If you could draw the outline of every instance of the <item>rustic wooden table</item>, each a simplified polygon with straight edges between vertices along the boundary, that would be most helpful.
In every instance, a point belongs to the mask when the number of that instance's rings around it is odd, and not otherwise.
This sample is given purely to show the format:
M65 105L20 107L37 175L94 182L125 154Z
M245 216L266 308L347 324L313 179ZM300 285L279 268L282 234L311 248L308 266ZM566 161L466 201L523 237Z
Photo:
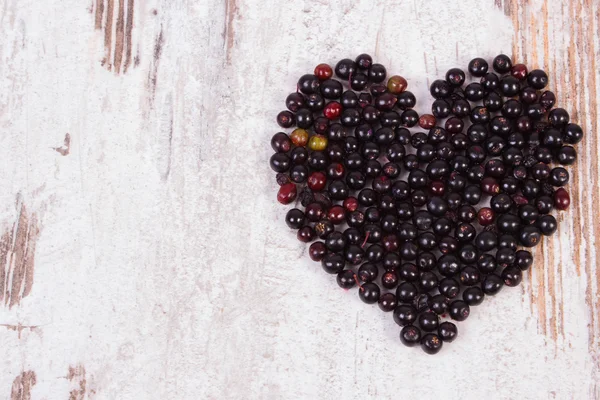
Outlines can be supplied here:
M417 1L323 0L287 2L276 0L74 0L32 1L0 0L0 274L0 368L0 397L12 399L388 399L404 397L478 399L600 399L600 247L598 129L600 3L596 0ZM459 328L461 338L433 358L399 345L398 328L389 316L360 302L354 291L344 292L306 256L306 250L284 226L284 208L275 203L276 185L268 165L270 136L278 129L273 120L300 73L311 71L316 62L331 62L366 51L407 80L419 99L418 112L428 110L428 83L455 65L465 66L474 55L489 58L502 51L518 60L550 71L550 87L586 133L570 187L573 207L560 215L559 232L535 249L535 264L520 288L507 289L475 310Z

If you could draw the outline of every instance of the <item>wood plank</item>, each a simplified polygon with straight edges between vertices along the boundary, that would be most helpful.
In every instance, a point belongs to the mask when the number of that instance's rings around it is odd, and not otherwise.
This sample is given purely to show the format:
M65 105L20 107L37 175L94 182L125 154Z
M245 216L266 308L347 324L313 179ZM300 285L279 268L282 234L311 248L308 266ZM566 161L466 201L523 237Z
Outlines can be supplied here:
M598 85L599 3L593 0L576 0L569 4L545 0L466 0L458 7L450 2L369 1L293 2L239 0L190 2L182 0L95 0L92 9L79 1L23 2L0 0L0 164L0 343L0 392L12 399L57 399L396 398L427 388L424 398L599 398L600 273L598 269L599 197ZM345 292L312 261L283 222L284 208L275 203L276 185L268 165L270 137L279 129L273 120L288 93L295 90L296 77L320 62L331 62L368 51L392 73L403 75L418 98L418 112L427 112L431 101L427 85L451 67L467 64L475 55L490 58L501 52L550 72L550 88L588 135L578 147L579 162L571 171L572 208L559 216L559 232L535 250L536 264L520 289L508 289L476 308L459 329L459 338L434 358L401 346L392 317L361 303L355 291ZM479 379L464 380L479 370Z

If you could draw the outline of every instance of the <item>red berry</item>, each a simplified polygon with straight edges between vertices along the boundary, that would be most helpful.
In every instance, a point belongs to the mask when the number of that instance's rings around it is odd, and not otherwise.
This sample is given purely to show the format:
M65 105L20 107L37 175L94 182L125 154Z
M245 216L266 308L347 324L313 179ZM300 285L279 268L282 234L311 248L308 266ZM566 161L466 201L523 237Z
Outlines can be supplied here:
M437 196L443 196L445 192L445 184L441 181L432 181L430 184L430 189L432 193L433 194Z
M500 187L496 179L492 177L485 177L481 182L481 188L484 193L492 195L497 194L500 192Z
M569 207L570 203L570 196L568 192L563 188L558 188L560 189L557 189L554 195L554 199L555 207L560 210L565 210Z
M340 103L335 101L332 101L327 104L323 112L326 118L330 120L333 120L338 119L342 111L342 107Z
M322 219L324 212L323 206L319 203L310 203L306 208L305 213L307 219L311 222L317 222Z
M313 172L308 178L307 184L310 189L314 191L320 191L324 189L326 182L326 176L324 173L320 172Z
M487 207L482 207L478 212L477 218L480 225L485 226L492 224L494 222L495 214L493 210L491 208Z
M327 218L334 224L338 224L342 223L345 219L345 210L342 206L338 205L335 205L330 208L327 214Z
M519 80L523 80L527 77L528 71L527 67L523 64L515 64L514 66L513 64L511 71L511 75Z
M297 235L297 239L300 241L305 243L310 242L314 239L315 233L312 227L308 226L305 226L298 230Z
M418 121L419 126L424 129L430 129L434 127L436 123L436 119L433 115L429 114L424 114L422 115L421 115Z
M288 204L295 200L297 195L297 189L295 184L290 182L280 187L277 196L278 201L282 204Z
M355 211L358 207L358 200L354 197L349 197L345 199L343 203L344 208L348 211L351 212Z
M316 66L314 71L314 75L316 75L318 79L322 81L331 78L333 74L333 70L332 69L328 64L323 63Z
M324 243L320 241L319 241L312 243L309 248L309 254L310 258L314 261L320 261L324 258L327 253L327 251L326 247Z

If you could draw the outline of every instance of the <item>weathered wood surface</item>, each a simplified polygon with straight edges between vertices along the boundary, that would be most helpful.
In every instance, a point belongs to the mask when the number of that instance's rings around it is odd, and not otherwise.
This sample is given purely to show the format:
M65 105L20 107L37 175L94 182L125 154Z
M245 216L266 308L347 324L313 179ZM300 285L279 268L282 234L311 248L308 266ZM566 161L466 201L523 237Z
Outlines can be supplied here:
M600 399L600 273L598 263L600 224L598 112L599 1L554 1L311 1L284 3L274 0L148 0L32 1L0 0L0 289L0 397L12 399L162 399L397 398L409 395L423 398ZM398 329L390 317L360 302L354 292L345 293L306 256L306 250L285 227L283 208L275 204L275 183L268 165L269 138L277 129L273 119L300 73L312 70L316 62L330 62L365 51L407 78L423 112L430 102L426 84L452 66L465 65L472 56L491 57L502 50L531 66L547 68L560 102L586 130L570 189L574 206L560 217L559 233L535 249L536 264L520 289L506 290L480 307L459 328L461 338L434 358L405 348L397 341Z

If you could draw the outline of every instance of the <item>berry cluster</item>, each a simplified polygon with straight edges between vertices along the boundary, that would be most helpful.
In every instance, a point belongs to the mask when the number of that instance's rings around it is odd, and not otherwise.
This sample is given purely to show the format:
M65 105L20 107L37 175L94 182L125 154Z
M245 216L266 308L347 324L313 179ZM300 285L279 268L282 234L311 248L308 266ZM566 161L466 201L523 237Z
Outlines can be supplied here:
M400 339L406 346L420 345L426 353L436 354L445 342L451 342L457 337L457 325L441 318L463 321L470 315L470 307L480 305L486 295L496 295L505 286L517 286L534 259L529 251L518 248L538 245L542 235L552 235L558 227L552 209L566 210L571 200L565 188L570 174L561 165L570 165L577 159L573 145L583 138L582 128L570 122L566 109L554 108L556 97L551 91L543 91L549 80L544 70L528 70L524 64L513 64L507 55L498 55L492 62L493 73L485 59L475 58L468 64L468 73L475 80L465 85L466 73L457 67L449 70L444 78L431 83L432 113L419 116L413 109L417 101L400 75L387 78L386 68L364 53L353 60L344 58L334 68L322 63L298 81L298 91L286 97L287 110L280 112L276 120L282 128L297 127L290 133L277 132L270 141L275 153L269 161L277 175L279 203L288 204L298 199L303 208L293 208L286 214L286 222L301 242L311 242L308 255L329 273L336 275L339 286L347 290L357 285L360 299L369 304L377 303L382 311L392 312L395 322L401 326Z

